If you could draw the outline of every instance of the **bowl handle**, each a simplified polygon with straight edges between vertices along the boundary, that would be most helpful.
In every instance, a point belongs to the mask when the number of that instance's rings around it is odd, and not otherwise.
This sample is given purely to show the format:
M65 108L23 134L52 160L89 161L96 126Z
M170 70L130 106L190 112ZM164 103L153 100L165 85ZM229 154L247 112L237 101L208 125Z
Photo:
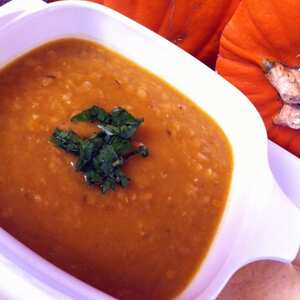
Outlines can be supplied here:
M205 288L199 299L211 300L216 299L219 293L235 272L249 263L261 260L273 260L288 263L292 262L296 258L300 243L300 209L285 196L275 180L271 178L272 188L263 210L258 213L253 213L249 223L247 222L243 235L234 246L229 257L211 282L211 284Z
M300 245L300 209L291 201L287 197L282 191L276 181L274 179L272 191L270 197L269 205L267 205L264 212L258 220L261 226L253 225L258 228L252 237L251 250L252 256L257 256L255 260L270 259L285 262L291 262L296 258Z
M242 249L245 249L244 253L240 255L240 267L251 261L266 259L271 259L286 262L290 262L296 257L300 244L300 190L299 186L300 178L300 159L269 140L268 147L270 168L274 176L271 180L271 191L267 197L267 201L261 214L252 218L249 232L255 232L249 237L249 241L243 241ZM257 229L251 230L251 226Z
M262 226L258 226L262 232L257 232L256 240L260 241L261 252L268 254L268 258L272 258L289 262L295 258L300 246L300 208L300 190L299 186L300 178L300 159L269 140L268 147L269 161L270 167L275 179L272 184L272 191L269 197L268 205L266 207L262 218L260 222Z
M268 144L268 154L270 167L273 174L280 187L287 196L300 208L300 190L299 186L300 178L300 159L273 142L269 141Z
M40 0L13 0L0 7L0 30L12 21L19 17L20 15L26 11L31 10L32 10L45 6L46 4L44 1Z

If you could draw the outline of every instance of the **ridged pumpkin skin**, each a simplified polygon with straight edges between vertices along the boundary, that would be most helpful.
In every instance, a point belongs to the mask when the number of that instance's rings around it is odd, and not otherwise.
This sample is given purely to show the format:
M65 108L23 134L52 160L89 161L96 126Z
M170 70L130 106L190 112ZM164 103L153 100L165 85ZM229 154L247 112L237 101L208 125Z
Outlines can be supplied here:
M290 66L300 65L300 61L299 57L300 49L300 0L243 0L230 21L226 26L221 39L219 56L217 62L216 68L219 74L223 76L244 93L253 103L263 118L268 132L269 138L296 155L300 157L300 131L284 127L274 125L272 119L278 113L282 106L282 102L278 94L266 78L262 70L261 65L263 59L267 58L273 61L277 61Z
M90 0L93 2L99 3L118 11L140 23L163 36L198 58L211 67L214 67L218 51L220 38L222 31L226 24L230 19L241 0Z

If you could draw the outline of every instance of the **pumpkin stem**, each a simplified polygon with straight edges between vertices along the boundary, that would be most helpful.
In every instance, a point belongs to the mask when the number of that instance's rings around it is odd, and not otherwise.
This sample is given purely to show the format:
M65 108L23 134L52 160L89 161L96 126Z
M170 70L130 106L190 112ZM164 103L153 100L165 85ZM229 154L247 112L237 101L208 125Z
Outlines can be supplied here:
M275 62L268 59L264 59L261 64L261 66L263 70L265 73L269 73L274 66L275 66Z
M290 67L285 65L268 59L264 59L261 65L266 77L276 90L279 94L284 105L278 115L273 118L274 124L282 126L287 126L294 129L300 129L300 107L298 106L300 103L300 66Z
M300 72L299 67L289 67L277 62L273 62L269 60L265 59L262 63L263 70L266 72L266 76L269 81L275 88L278 92L283 102L289 104L300 104Z
M273 118L273 122L277 125L289 127L293 129L300 129L300 107L296 105L294 105L284 104L281 110L278 115Z

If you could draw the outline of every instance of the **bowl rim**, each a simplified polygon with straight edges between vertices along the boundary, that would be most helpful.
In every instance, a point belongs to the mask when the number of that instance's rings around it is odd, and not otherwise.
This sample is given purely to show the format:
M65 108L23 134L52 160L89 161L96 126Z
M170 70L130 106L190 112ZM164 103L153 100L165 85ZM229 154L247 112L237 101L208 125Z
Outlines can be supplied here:
M28 26L33 18L41 20L45 17L61 11L66 15L75 9L93 11L103 17L103 15L126 27L130 31L137 35L142 35L149 41L154 42L149 47L157 47L161 46L167 52L184 58L185 62L196 64L201 72L205 73L208 82L215 82L218 87L224 86L224 91L229 93L234 98L239 99L240 103L235 102L241 110L241 115L248 115L248 119L253 120L253 128L247 128L248 132L253 133L248 139L257 146L252 150L255 154L256 164L265 166L266 172L262 172L261 176L256 179L267 178L267 139L264 125L259 115L253 106L243 94L207 67L187 53L143 26L108 8L98 4L82 1L71 0L69 1L52 3L35 11L27 11L0 31L0 40L3 35L7 37L10 32L19 31L24 27ZM224 211L223 216L206 257L203 262L199 267L197 274L202 274L206 264L209 268L213 268L216 255L214 251L219 245L220 235L229 236L221 230L227 226L234 227L235 225L227 218L232 218L232 210L238 210L237 215L243 219L243 222L239 222L240 226L235 228L236 238L247 228L248 224L247 213L242 208L237 206L236 201L233 203L232 198L237 197L235 194L242 194L234 191L233 185L237 185L241 181L237 179L242 175L237 174L237 164L244 158L239 157L239 153L234 153L234 168L232 178L232 185L228 197L228 202ZM71 279L75 279L77 285L79 280L59 269L40 257L39 263L48 268L49 264L54 268L55 272L62 272ZM5 242L0 236L0 244L8 243L10 248L8 252L14 253L12 248L13 244L19 244L11 237L6 235ZM248 178L254 178L257 167L247 163L248 173ZM15 245L18 249L26 252L31 258L39 256L22 245ZM19 57L15 55L11 55L11 60L7 59L3 61L0 56L0 68ZM188 96L192 101L201 107L204 111L208 111L192 97ZM254 208L248 200L247 205L249 212ZM192 294L183 292L182 298L188 298ZM216 116L209 114L223 129L223 127L215 117ZM162 79L174 86L167 78L157 75ZM192 286L195 285L194 279L187 288L193 290ZM223 268L220 264L215 270L215 274ZM39 45L19 53L20 56ZM225 131L231 144L232 140ZM179 91L185 94L182 89L178 88ZM150 69L150 72L157 74L157 73ZM85 289L87 285L83 283ZM258 133L253 134L254 130ZM115 51L121 50L112 49ZM19 261L20 265L23 262ZM134 61L138 64L141 63Z

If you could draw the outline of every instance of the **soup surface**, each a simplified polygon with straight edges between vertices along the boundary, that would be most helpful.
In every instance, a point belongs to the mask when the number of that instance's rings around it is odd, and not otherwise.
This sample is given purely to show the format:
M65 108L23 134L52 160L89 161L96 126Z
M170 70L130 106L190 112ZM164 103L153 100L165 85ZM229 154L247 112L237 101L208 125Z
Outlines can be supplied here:
M95 287L120 299L170 299L182 291L187 285L205 257L216 231L224 209L232 173L232 159L230 146L223 132L212 119L181 94L161 80L119 55L99 45L82 40L68 39L53 42L33 51L2 70L0 74L0 157L0 225L15 237L49 261ZM136 157L126 164L125 171L131 179L130 186L103 194L97 188L85 185L81 172L75 172L72 164L76 158L54 146L49 140L54 128L71 128L82 135L92 134L94 125L83 123L74 124L69 121L72 115L92 106L97 105L109 110L117 106L123 107L136 116L144 118L144 123L138 130L135 139L146 144L151 153L147 158Z

